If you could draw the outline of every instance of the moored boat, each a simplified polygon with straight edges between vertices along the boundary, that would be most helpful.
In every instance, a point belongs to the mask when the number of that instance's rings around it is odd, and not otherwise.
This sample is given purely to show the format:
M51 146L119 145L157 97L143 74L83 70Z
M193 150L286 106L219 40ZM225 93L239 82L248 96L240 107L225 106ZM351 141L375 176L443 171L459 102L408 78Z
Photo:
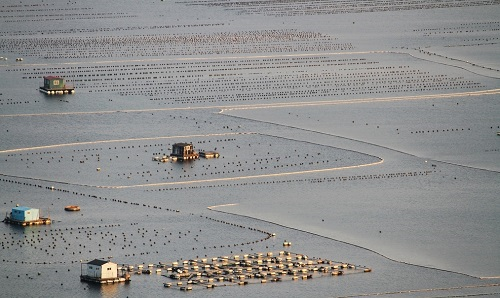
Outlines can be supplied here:
M67 211L80 211L80 207L76 205L68 205L67 207L66 205L64 209Z

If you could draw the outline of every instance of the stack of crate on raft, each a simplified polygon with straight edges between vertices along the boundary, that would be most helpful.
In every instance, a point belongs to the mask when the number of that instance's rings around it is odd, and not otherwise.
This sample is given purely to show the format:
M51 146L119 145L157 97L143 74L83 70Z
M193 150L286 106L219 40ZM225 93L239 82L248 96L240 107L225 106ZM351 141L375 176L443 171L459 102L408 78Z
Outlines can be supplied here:
M39 89L42 92L47 94L52 95L74 94L75 92L74 87L72 86L67 85L64 78L57 76L44 76L44 82L43 86L40 86Z

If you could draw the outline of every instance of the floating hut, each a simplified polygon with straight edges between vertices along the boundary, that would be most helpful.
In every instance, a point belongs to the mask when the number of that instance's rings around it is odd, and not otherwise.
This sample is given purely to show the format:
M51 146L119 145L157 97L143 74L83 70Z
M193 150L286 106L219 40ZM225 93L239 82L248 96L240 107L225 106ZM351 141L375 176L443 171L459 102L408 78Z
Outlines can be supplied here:
M130 274L126 273L119 274L119 268L117 264L107 260L95 259L87 263L81 263L81 275L80 277L81 281L93 282L102 284L109 283L126 282L130 281Z
M17 206L12 209L9 215L8 213L3 221L7 223L17 224L23 226L32 225L47 224L51 224L51 220L50 217L40 217L40 210L38 209L22 206Z
M44 85L39 87L39 90L44 93L51 95L58 94L58 95L67 94L74 94L74 91L75 93L74 87L67 85L64 79L64 78L57 76L44 76Z
M176 158L181 161L186 160L197 159L199 158L199 154L195 151L192 143L177 143L172 145L172 151L171 156Z

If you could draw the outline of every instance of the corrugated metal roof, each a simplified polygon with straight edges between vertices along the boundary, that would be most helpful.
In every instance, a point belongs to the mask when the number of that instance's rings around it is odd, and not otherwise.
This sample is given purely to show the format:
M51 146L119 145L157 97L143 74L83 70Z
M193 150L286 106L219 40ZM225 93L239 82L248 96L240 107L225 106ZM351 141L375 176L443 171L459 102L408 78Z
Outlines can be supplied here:
M34 209L32 208L23 206L20 206L12 208L12 210L26 211L29 210Z
M107 263L110 263L110 261L95 259L87 263L88 264L92 265L101 266Z
M50 80L58 79L62 79L61 77L57 76L45 76L42 78Z
M192 143L177 143L173 144L173 146L181 147L192 146Z

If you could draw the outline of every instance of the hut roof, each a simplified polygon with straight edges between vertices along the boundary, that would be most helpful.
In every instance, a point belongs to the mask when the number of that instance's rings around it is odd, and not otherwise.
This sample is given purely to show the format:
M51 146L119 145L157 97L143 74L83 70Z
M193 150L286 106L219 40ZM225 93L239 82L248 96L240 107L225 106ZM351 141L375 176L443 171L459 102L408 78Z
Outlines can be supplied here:
M176 143L172 145L175 146L183 146L181 147L190 146L194 145L191 143Z
M33 208L28 207L24 206L20 206L12 208L14 210L25 211L33 209Z
M95 259L87 263L88 264L92 265L101 266L107 263L110 263L110 261Z
M50 75L51 76L44 76L44 79L52 80L57 79L62 79L62 78L58 76L54 76Z

